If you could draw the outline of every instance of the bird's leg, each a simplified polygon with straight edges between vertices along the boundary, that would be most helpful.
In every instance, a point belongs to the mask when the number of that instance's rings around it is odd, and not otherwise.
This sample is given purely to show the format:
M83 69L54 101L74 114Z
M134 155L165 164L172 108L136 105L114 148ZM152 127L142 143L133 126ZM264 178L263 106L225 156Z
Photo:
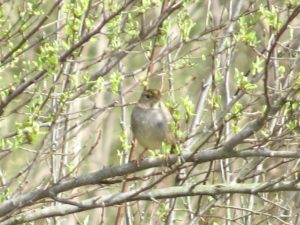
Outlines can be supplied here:
M131 142L131 147L129 157L129 162L132 162L137 165L138 164L136 158L136 152L137 140L134 138Z
M139 167L140 163L144 158L144 156L145 152L149 149L145 148L144 150L139 156L137 159L136 154L137 156L136 151L137 143L136 139L133 139L131 145L132 143L132 146L130 150L129 158L129 162L131 162L135 164L135 165Z
M145 152L149 149L145 149L139 156L138 159L133 159L129 161L133 163L137 166L138 167L139 167L141 162L144 158L144 156Z
M143 152L139 155L139 157L138 161L140 162L144 160L144 156L146 152L147 150L148 152L148 148L145 148Z

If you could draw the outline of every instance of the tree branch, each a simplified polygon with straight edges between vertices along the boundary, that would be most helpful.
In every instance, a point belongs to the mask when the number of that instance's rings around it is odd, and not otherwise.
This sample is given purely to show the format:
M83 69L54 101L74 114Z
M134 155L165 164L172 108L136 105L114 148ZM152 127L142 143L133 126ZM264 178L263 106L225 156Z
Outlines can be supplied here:
M172 155L168 158L168 162L162 158L148 158L141 162L139 166L134 163L129 163L121 165L105 168L92 173L85 174L75 178L58 183L44 190L35 190L6 201L0 205L0 217L4 216L8 213L19 208L33 204L37 201L46 198L52 198L53 194L57 194L63 192L82 186L99 184L107 179L119 176L122 176L152 168L172 165L178 162L180 156ZM187 162L198 163L198 164L220 159L233 158L259 157L286 158L300 158L300 151L274 151L267 149L248 150L239 152L237 151L228 151L225 149L218 150L212 149L214 150L205 150L196 154L190 153L185 153L180 157Z
M241 194L257 194L263 192L295 191L300 191L300 185L290 181L288 182L282 182L274 184L270 183L266 183L228 184L202 185L196 185L198 186L191 185L176 187L170 187L143 192L127 200L127 196L131 196L136 190L103 196L99 196L88 199L81 202L80 207L73 204L53 206L42 209L24 213L14 216L1 223L0 225L8 225L22 223L44 218L55 216L62 216L94 208L103 207L107 207L130 201L155 201L159 199L164 199L188 196L209 195L215 197L219 195L240 193Z

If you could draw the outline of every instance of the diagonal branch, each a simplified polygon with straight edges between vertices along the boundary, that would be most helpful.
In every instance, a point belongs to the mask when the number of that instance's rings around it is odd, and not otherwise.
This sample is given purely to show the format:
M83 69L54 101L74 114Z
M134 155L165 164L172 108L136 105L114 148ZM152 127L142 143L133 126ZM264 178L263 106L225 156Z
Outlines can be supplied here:
M270 102L268 92L268 68L270 60L275 48L277 45L280 38L284 33L287 29L290 23L297 17L300 12L300 5L298 5L294 10L287 20L283 25L275 36L273 43L268 51L268 52L264 68L264 80L263 78L264 84L264 93L266 101L267 107L267 113L269 109L271 105L270 106Z
M126 202L145 200L143 201L155 201L159 199L177 198L178 197L190 196L209 195L215 197L226 194L234 194L238 193L243 194L253 194L269 192L290 191L300 191L300 183L296 184L293 182L289 181L287 182L282 182L274 184L265 182L266 183L228 184L202 185L193 186L195 185L177 186L152 190L144 192L129 198L136 190L103 196L98 196L85 200L81 201L80 205L71 204L52 206L30 212L23 213L12 217L1 223L0 225L8 225L22 223L44 218L55 216L61 216L100 207L107 207L120 204Z
M63 0L57 0L50 10L49 11L37 25L37 26L32 29L27 35L25 35L21 41L7 54L3 57L0 61L2 65L0 65L1 66L3 66L4 62L5 64L9 58L13 56L13 55L25 42L29 40L29 38L37 32L38 32L41 26L47 21L49 17L52 13L59 5L62 1Z
M68 180L53 185L46 189L35 190L6 201L0 205L0 218L15 210L33 204L39 200L53 197L53 195L73 189L82 186L100 184L110 178L127 175L152 168L164 166L169 166L177 163L180 157L187 162L198 163L205 163L214 160L230 158L263 157L284 158L300 158L300 151L274 151L267 149L248 150L240 152L236 151L217 150L213 149L214 150L205 150L196 154L192 153L185 153L181 156L171 155L167 163L165 159L155 157L157 158L148 158L141 162L139 166L134 163L129 163L121 165L109 167Z

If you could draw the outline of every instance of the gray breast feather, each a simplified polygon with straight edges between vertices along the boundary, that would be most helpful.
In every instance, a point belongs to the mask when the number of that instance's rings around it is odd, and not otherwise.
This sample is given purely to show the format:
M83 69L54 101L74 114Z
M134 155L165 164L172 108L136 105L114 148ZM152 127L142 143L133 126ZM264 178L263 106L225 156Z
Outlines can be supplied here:
M132 128L134 136L138 139L139 143L143 145L144 147L153 149L160 148L162 142L166 140L168 131L168 123L167 119L159 108L151 109L152 110L146 109L136 106L132 112L131 123Z

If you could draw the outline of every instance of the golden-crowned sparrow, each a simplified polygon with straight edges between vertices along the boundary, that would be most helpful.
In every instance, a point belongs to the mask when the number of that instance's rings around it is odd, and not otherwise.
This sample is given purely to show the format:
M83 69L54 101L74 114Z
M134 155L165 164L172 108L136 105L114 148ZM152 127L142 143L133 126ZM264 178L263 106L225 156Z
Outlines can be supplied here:
M147 89L143 91L143 92L138 102L134 108L131 115L131 126L133 134L140 144L147 149L151 149L153 150L162 148L162 142L170 144L174 144L174 134L170 130L170 124L172 117L168 109L163 103L161 99L161 94L159 90L153 89Z

